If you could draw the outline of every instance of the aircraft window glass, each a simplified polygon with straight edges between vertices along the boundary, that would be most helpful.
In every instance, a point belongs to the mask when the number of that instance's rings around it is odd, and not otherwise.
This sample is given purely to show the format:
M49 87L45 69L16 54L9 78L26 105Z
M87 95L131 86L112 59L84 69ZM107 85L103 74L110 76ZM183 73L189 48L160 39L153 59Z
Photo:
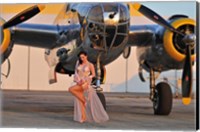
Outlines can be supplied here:
M113 3L109 3L111 4L108 3L106 4L104 4L104 11L107 12L114 12L112 11L117 12L118 12L118 8L117 4Z
M109 48L112 44L112 42L116 32L116 27L114 26L110 26L106 28L106 44Z
M85 5L81 5L77 8L79 8L80 12L82 15L83 16L85 16L87 14L88 10L90 7L90 5L84 4Z
M123 25L119 25L118 27L118 31L116 32L121 33L126 33L127 31L127 24Z
M103 36L99 34L93 34L89 35L89 37L93 44L99 47L103 47Z
M104 26L98 24L92 23L94 22L89 22L88 27L87 27L90 32L93 32L100 33L104 32Z
M127 9L128 10L126 7L121 5L120 8L120 18L119 22L124 22L128 20L128 16L129 16Z
M101 6L95 6L95 7L91 9L88 15L88 19L94 21L99 22L103 22L103 15L101 14L103 14Z
M119 35L118 34L114 42L113 47L117 47L118 46L122 43L125 38L125 36Z

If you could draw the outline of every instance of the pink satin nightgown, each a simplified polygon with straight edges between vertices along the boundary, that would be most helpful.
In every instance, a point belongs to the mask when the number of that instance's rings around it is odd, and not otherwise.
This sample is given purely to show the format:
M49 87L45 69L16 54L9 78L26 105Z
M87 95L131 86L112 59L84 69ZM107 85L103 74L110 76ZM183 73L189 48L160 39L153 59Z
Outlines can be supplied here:
M91 85L91 80L93 80L89 77L90 75L90 67L91 63L87 62L89 63L83 65L79 65L77 61L75 74L74 79L74 81L77 82L81 79L82 79L88 82L87 88L85 88L84 93L84 94L86 101L86 107L85 111L86 115L86 122L95 122L99 123L104 122L108 120L110 120L109 119L108 115L103 106L93 87ZM82 113L81 110L81 102L76 98L75 97L74 104L74 120L80 122L81 122Z

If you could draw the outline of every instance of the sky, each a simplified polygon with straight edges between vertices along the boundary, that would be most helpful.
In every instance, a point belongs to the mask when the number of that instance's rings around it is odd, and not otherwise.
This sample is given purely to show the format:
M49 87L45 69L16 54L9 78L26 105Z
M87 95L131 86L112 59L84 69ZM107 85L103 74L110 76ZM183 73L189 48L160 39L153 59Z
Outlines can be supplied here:
M173 1L175 2L171 1L156 1L152 2L151 0L151 2L147 1L148 2L140 2L143 4L148 7L149 7L156 12L160 14L162 14L162 16L170 16L174 14L183 14L187 15L192 18L195 18L196 10L196 2L194 1Z

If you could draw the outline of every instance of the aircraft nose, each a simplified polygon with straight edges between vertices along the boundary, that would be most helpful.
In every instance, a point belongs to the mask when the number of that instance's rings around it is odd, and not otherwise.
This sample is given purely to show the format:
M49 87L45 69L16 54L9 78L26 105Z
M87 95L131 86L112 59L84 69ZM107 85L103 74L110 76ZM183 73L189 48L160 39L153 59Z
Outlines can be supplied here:
M111 4L105 3L107 4L99 4L92 7L88 14L87 21L87 27L88 35L92 43L93 47L97 47L98 49L107 50L111 49L113 47L117 47L122 44L127 37L128 30L129 26L129 17L130 19L129 11L127 7L127 6L116 3L109 3Z

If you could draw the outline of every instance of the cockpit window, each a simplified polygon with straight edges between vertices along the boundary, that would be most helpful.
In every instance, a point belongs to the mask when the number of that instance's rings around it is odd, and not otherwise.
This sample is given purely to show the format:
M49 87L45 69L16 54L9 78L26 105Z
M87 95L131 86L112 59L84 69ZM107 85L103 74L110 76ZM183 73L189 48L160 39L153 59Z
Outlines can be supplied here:
M103 12L101 6L97 6L93 7L90 11L89 16L88 14L88 19L94 21L99 22L103 22L103 14L102 16Z

